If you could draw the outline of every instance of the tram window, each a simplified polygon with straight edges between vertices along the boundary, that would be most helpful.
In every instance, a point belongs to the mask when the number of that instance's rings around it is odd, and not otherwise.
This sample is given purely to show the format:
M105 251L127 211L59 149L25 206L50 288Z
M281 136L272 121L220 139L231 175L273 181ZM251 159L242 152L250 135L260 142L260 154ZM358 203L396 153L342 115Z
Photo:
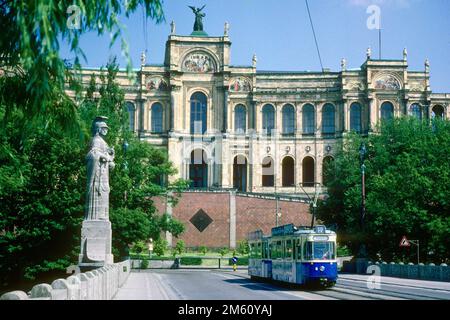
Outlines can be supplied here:
M332 242L314 242L314 259L321 259L325 260L334 259L335 257L334 243Z
M292 258L292 240L288 240L286 241L286 245L285 258L293 259Z
M261 258L262 254L261 249L261 243L257 243L257 250L256 254L257 258Z
M281 241L277 241L274 243L272 259L276 259L281 257Z
M255 258L255 243L251 243L250 246L250 257Z
M312 260L313 258L313 243L310 241L308 241L304 243L304 251L303 249L304 255L304 260Z
M328 260L335 259L335 247L334 242L311 242L309 241L304 244L304 259L307 260L311 260L315 259L320 260Z
M301 244L300 239L297 244L296 251L297 249L297 255L296 259L300 260L302 259L301 248L302 247Z

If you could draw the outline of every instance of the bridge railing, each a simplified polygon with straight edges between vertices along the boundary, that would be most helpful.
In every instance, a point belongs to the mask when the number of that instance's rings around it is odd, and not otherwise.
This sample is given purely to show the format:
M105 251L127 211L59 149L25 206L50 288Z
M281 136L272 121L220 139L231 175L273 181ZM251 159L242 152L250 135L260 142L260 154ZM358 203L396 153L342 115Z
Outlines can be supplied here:
M137 258L131 260L131 269L172 269L187 268L221 269L232 268L231 257L216 257L194 256L183 256L181 257L159 259L161 258L153 258L149 259ZM248 266L248 257L244 256L245 257L238 257L237 266L241 268Z
M72 275L65 279L58 279L53 281L51 285L46 283L39 284L34 286L28 294L22 291L13 291L3 294L0 298L0 300L109 300L113 299L119 289L126 281L130 273L131 265L130 260L105 266L88 272Z

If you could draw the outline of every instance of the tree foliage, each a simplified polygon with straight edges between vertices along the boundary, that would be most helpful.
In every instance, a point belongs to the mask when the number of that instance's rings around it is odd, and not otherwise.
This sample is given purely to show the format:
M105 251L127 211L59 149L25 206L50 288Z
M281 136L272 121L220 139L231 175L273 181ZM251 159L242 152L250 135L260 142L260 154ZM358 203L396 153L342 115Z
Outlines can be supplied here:
M117 0L103 1L91 0L35 1L26 0L22 1L0 1L0 24L2 28L0 35L0 68L6 70L13 70L16 74L21 76L25 87L24 94L29 100L26 116L32 119L36 117L44 118L51 112L75 116L74 108L63 109L56 108L54 94L64 94L64 88L68 75L66 71L67 63L61 59L59 55L60 43L67 43L75 57L71 65L78 69L80 65L80 58L85 58L84 54L79 45L80 37L87 32L95 32L99 35L110 34L111 38L110 47L120 38L122 52L128 60L127 69L131 72L131 61L127 43L122 34L125 26L121 24L119 19L121 15L128 16L140 6L144 8L146 16L158 23L164 21L164 14L162 8L162 0L133 0L121 1Z
M415 261L415 247L408 249L398 247L400 240L404 234L410 239L420 239L421 257L429 261L440 262L447 261L450 256L450 191L448 187L450 183L450 121L435 120L430 124L406 117L382 123L379 134L369 135L366 139L352 133L343 140L342 150L326 170L328 181L327 185L329 197L318 204L318 217L329 224L336 225L340 242L349 246L355 252L359 240L363 240L368 246L369 254L374 258L379 255L386 260L396 260ZM363 233L360 226L361 190L361 176L358 150L362 140L366 143L368 154L365 161L366 171L366 214Z

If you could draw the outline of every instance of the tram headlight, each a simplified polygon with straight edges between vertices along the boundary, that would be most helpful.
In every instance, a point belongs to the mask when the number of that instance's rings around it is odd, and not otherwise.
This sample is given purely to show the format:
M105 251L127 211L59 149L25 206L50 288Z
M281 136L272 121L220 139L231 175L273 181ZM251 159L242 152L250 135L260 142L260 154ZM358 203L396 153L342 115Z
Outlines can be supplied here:
M319 270L322 272L326 269L325 268L324 266L320 266Z
M320 269L317 267L315 267L315 271L318 271Z

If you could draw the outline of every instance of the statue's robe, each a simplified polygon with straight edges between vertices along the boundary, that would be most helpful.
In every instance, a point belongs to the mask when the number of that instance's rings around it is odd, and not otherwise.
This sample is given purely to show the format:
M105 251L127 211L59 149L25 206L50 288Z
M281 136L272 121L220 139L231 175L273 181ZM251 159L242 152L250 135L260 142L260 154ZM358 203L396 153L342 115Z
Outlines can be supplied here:
M86 205L85 220L109 220L109 194L110 190L109 183L109 168L113 166L113 158L108 153L108 146L101 136L95 135L92 140L90 150L86 157L87 163L87 186Z

